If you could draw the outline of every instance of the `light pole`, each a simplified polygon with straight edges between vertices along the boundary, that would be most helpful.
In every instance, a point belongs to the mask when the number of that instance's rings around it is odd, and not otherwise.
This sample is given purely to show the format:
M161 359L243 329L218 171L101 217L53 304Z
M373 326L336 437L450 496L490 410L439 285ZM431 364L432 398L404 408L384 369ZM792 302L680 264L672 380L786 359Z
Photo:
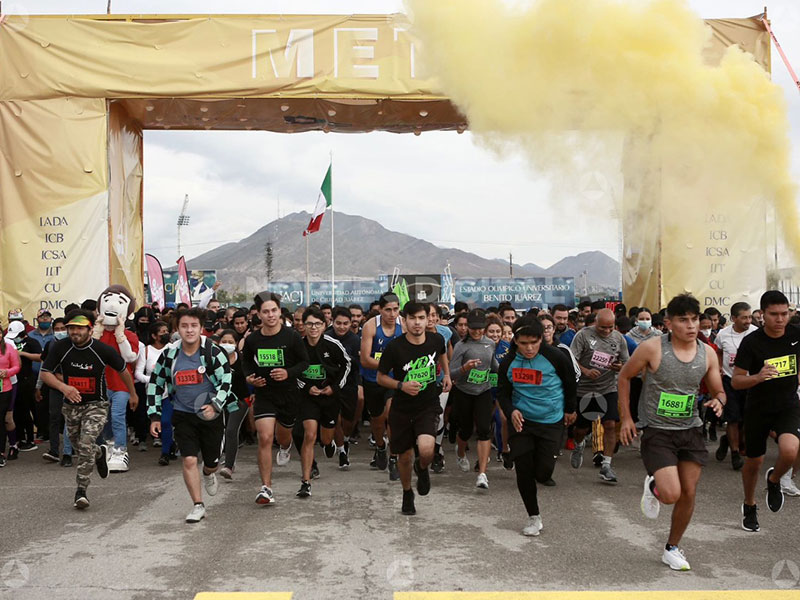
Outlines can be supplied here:
M189 225L190 216L186 214L188 206L189 198L188 194L186 194L184 200L182 210L177 220L177 243L178 259L183 256L182 252L181 243L181 228Z

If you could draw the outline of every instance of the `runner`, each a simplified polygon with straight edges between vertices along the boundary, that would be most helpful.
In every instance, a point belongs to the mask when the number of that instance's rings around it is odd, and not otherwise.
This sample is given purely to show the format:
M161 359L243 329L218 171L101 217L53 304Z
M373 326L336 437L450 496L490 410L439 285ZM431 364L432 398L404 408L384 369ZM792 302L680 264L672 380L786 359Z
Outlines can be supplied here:
M512 429L509 440L511 457L514 462L518 489L528 514L528 523L521 532L527 536L539 536L543 526L537 495L537 482L542 484L551 479L565 426L571 425L576 420L576 383L572 362L563 352L552 346L543 343L543 325L535 316L524 316L514 323L514 340L508 353L499 366L497 395L499 403Z
M351 362L346 350L336 339L323 333L326 326L325 314L322 310L312 307L304 311L303 318L306 334L304 341L309 360L309 365L296 380L300 391L299 412L304 434L301 449L302 479L300 489L295 496L302 498L311 496L312 465L318 430L321 443L327 458L333 458L337 447L334 438L335 428L340 412L340 390L346 385L351 367Z
M236 350L236 334L234 330L225 329L220 332L219 345L227 355L231 370L232 383L231 390L225 409L225 432L224 451L225 461L223 466L220 470L220 476L228 481L232 479L239 447L240 430L250 410L247 401L249 393L242 368L241 354Z
M644 370L644 385L640 400L640 418L644 427L641 442L641 454L647 473L640 505L645 517L657 519L661 504L674 505L669 536L662 557L662 562L674 570L687 571L691 568L679 544L693 515L697 484L708 456L703 437L697 394L704 377L712 397L703 405L721 415L725 402L717 357L706 345L698 340L700 305L695 298L685 294L674 297L668 305L666 322L670 331L667 335L650 338L639 345L619 375L619 389L622 424L620 439L627 446L637 437L637 429L630 412L630 381Z
M759 531L755 493L760 468L763 462L770 431L776 432L779 454L775 465L766 471L767 505L772 512L781 511L784 500L780 479L791 468L800 447L800 406L798 402L798 356L800 352L800 328L787 327L789 316L789 301L781 291L769 290L762 295L760 305L764 318L764 327L746 336L742 341L735 358L732 385L735 390L748 390L744 414L746 458L742 473L744 496L742 528L755 532Z
M495 442L497 450L497 461L502 462L505 469L509 470L513 469L513 465L508 444L509 431L506 417L497 400L497 390L498 374L490 374L490 381L492 385L492 396L495 404L494 408ZM495 359L499 365L507 354L510 348L510 343L502 339L503 323L496 314L488 314L487 319L486 336L495 343Z
M150 432L155 439L161 432L161 404L165 393L171 396L173 403L172 423L176 442L182 458L183 478L194 506L185 519L187 523L197 523L206 516L198 467L198 454L202 454L204 487L209 496L217 495L218 483L216 476L225 429L223 414L231 392L231 369L224 351L209 339L201 335L203 325L204 311L197 307L178 312L177 323L180 340L167 346L158 357L148 386L147 399L151 427Z
M616 424L619 419L617 385L617 374L629 357L626 343L622 335L614 329L615 325L614 313L610 309L604 308L597 313L596 324L582 329L576 334L571 345L571 350L579 364L581 375L578 387L579 407L574 432L575 447L571 456L571 466L576 469L582 467L585 444L585 436L590 430L593 421L600 417L604 431L603 436L603 455L599 476L605 483L616 484L618 479L611 465L612 458L616 445Z
M6 467L6 461L5 450L7 433L6 435L5 419L11 405L12 391L12 384L11 379L19 372L21 364L16 348L14 344L8 343L0 334L0 467Z
M147 394L146 390L157 361L159 357L169 343L170 337L168 325L161 321L155 321L149 326L148 333L149 342L139 354L135 371L135 380L145 387L145 399ZM173 412L172 399L168 396L164 396L161 402L161 430L159 438L154 438L153 447L160 448L160 455L158 461L159 466L165 466L169 465L173 441L172 416Z
M451 384L444 340L440 334L426 332L427 314L425 306L414 301L410 301L403 307L407 333L389 343L383 351L379 362L377 378L378 384L395 392L388 419L392 454L399 455L398 468L403 489L402 515L416 515L413 492L411 488L412 459L415 445L420 455L413 462L413 468L417 476L417 490L422 497L430 492L430 474L428 468L433 459L436 432L441 410L439 395L441 391L449 391ZM442 386L436 385L436 372L437 362L445 374Z
M254 298L261 326L245 339L243 354L243 368L247 383L255 387L255 398L253 410L258 436L258 463L262 485L255 502L262 505L272 505L275 501L272 490L272 451L273 439L277 437L279 448L276 461L279 467L289 464L292 439L291 435L296 419L298 397L297 378L309 366L308 355L302 339L295 330L283 325L280 307L280 296L269 292L262 292Z
M386 422L389 402L394 389L384 389L377 382L379 360L390 341L403 335L402 327L399 317L399 299L394 293L385 293L379 298L380 314L363 325L360 354L362 382L366 406L369 413L373 439L376 445L375 453L369 467L384 471L388 465L388 456L385 441ZM396 457L389 478L396 477Z
M723 416L723 420L727 422L726 433L720 437L719 447L716 452L716 460L723 461L726 457L729 447L731 451L731 465L734 470L740 470L745 463L739 452L740 443L743 439L745 406L747 394L745 390L736 390L732 388L731 381L733 374L733 367L738 350L744 337L759 328L752 325L751 308L749 304L742 302L731 305L731 325L720 330L714 343L718 348L717 352L723 372L722 380L727 400Z
M121 380L132 391L134 385L124 359L112 348L91 337L95 319L94 313L84 310L76 310L67 315L67 326L69 338L53 342L45 362L41 368L41 377L44 384L61 393L64 398L63 412L70 441L77 458L77 487L73 506L82 510L89 506L87 491L94 466L102 479L108 476L108 452L106 446L98 446L96 441L107 421L109 408L105 376L107 367L119 373ZM134 390L129 401L135 406L139 402ZM63 382L54 375L57 370L62 374Z
M351 364L346 384L342 387L339 394L340 410L335 431L336 451L339 457L339 470L346 470L350 468L349 452L350 448L350 439L356 424L357 417L363 409L363 403L358 400L359 369L355 367L359 364L360 342L359 337L351 331L351 309L340 306L336 306L332 311L333 323L327 333L344 347L350 359Z
M436 437L433 461L431 467L431 471L438 474L444 472L445 468L445 460L442 448L442 443L445 431L445 410L449 401L449 392L441 392L439 398L440 404L443 412L440 414ZM452 336L452 328L440 324L441 316L441 308L433 303L423 303L428 313L428 319L425 332L438 333L443 336L448 353L448 361L452 353L452 349L449 345L449 341ZM437 368L437 383L441 386L444 376L444 372Z

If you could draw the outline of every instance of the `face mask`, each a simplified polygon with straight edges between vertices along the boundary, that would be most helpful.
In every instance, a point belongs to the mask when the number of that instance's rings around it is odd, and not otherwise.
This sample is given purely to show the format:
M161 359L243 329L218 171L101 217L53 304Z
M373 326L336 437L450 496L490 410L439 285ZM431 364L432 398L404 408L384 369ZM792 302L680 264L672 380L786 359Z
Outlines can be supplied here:
M48 330L51 328L52 324L51 322L40 322L39 324L39 328L42 330Z
M221 348L228 354L232 354L236 349L236 345L234 344L220 344Z
M651 327L652 323L650 320L639 320L637 323L638 327L644 331L648 331Z
M705 330L701 330L701 333L708 338L711 335L712 331L711 329L703 329Z
M159 337L159 341L160 343L165 345L169 343L170 339L170 335L168 334L164 334L160 336Z
M54 337L56 340L60 340L64 339L68 337L68 332L66 331L57 331L55 332L54 333Z

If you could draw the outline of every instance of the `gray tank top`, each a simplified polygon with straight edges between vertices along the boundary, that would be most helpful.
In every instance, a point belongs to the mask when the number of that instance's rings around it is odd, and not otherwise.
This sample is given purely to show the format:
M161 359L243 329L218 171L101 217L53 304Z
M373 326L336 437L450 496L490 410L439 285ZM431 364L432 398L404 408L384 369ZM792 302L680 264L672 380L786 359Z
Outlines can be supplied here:
M706 371L706 345L698 340L696 355L690 363L683 362L675 356L671 341L671 335L662 335L661 340L661 349L662 355L659 367L655 372L647 372L644 379L639 411L644 426L668 430L684 430L702 426L697 399L701 383Z

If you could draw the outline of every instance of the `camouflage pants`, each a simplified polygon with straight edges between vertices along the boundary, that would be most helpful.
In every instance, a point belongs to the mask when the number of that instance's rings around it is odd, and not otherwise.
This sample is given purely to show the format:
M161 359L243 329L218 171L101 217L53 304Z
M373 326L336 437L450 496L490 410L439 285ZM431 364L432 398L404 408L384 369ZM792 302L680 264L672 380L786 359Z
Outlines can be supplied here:
M94 468L95 460L100 454L100 450L96 442L104 427L108 417L109 405L107 401L82 404L64 404L62 411L65 418L68 436L73 447L73 451L77 456L77 472L76 479L78 487L86 490L90 482L90 476Z

